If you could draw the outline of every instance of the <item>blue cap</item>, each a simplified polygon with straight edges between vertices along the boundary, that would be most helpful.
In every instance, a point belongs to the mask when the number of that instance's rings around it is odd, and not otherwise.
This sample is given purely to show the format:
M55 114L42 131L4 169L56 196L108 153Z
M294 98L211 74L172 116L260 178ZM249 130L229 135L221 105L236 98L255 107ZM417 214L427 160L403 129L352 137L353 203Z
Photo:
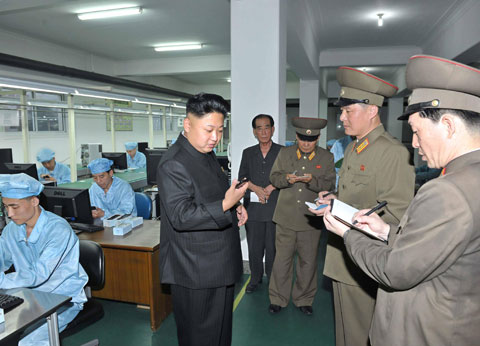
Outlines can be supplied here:
M125 145L126 150L132 150L136 148L137 148L138 144L137 142L126 142Z
M23 173L18 174L0 174L0 193L3 195L1 196L6 198L21 199L32 196L36 196L40 194L44 189L44 185L37 180Z
M40 149L37 154L37 160L40 162L47 162L54 158L55 156L55 152L48 148L42 148L44 149Z
M100 158L93 161L87 166L89 170L90 170L92 174L97 174L109 171L114 162L111 160L104 158Z

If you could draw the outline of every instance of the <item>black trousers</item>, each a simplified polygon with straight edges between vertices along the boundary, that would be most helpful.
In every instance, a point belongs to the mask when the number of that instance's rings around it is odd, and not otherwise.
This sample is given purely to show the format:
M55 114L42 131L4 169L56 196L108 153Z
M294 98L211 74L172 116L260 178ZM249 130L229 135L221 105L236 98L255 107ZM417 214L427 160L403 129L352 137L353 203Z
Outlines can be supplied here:
M269 281L275 256L275 234L276 226L272 221L266 222L247 221L246 225L246 229L249 257L249 263L251 274L251 278L250 282L253 284L257 284L261 282L264 271L263 266L263 258L265 254L265 273Z
M216 288L198 289L192 289L177 285L171 285L173 308L176 323L179 346L230 346L232 337L232 316L234 296L234 285Z

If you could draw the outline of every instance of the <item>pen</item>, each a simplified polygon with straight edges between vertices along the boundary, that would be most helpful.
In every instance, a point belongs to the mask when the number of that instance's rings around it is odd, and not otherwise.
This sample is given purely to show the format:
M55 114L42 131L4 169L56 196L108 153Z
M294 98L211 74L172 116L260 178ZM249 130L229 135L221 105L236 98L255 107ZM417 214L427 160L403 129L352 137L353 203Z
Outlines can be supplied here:
M296 169L294 172L291 173L294 175L296 175L297 171Z
M381 202L371 209L364 214L366 216L370 215L374 212L382 208L387 205L387 201L383 201ZM356 220L354 220L352 224L354 225L359 222Z
M324 198L330 195L330 194L334 194L337 192L335 191L330 191L322 195L322 198ZM316 201L320 200L320 197L318 197L313 201L317 202Z

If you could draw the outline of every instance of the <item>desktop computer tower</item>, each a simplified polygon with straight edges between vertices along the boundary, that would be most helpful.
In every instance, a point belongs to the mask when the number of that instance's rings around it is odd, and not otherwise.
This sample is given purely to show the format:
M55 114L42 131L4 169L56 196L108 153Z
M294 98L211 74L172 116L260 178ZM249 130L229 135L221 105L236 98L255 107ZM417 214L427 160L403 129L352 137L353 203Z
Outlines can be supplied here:
M83 167L86 167L90 162L94 160L102 157L102 144L98 143L90 143L86 144L81 144L81 162Z

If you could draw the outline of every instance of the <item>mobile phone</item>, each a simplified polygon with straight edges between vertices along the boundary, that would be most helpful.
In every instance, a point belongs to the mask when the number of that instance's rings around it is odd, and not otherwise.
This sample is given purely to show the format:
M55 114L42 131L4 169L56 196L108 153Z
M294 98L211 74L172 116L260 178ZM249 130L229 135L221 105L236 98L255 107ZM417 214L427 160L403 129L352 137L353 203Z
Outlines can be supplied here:
M116 214L111 216L106 220L113 220L119 217L121 215L118 214Z
M243 185L249 181L250 180L246 177L239 179L238 183L236 184L235 188L238 189L243 186Z

